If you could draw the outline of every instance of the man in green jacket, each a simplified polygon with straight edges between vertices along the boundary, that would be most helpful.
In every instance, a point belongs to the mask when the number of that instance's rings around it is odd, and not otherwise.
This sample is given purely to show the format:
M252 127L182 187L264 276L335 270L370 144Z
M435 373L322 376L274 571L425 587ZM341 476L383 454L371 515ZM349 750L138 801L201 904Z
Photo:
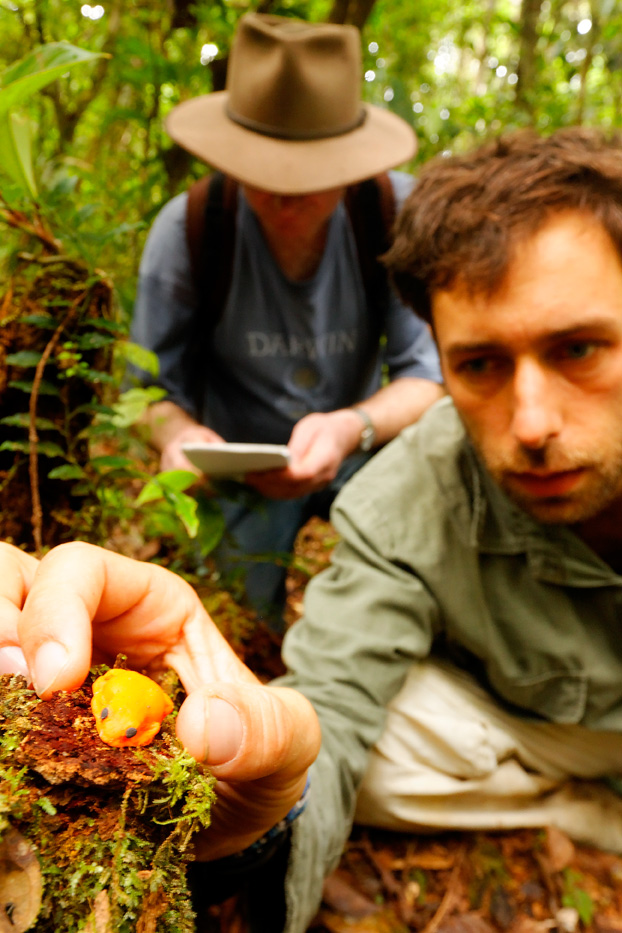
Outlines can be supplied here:
M65 545L37 562L6 544L0 554L0 664L27 672L42 697L82 682L92 657L109 662L122 649L136 668L166 663L178 669L189 695L178 716L178 737L218 778L219 803L196 856L211 863L200 884L223 892L243 878L263 895L252 914L255 929L304 931L319 904L323 879L337 862L354 819L391 828L501 828L555 824L577 839L622 852L622 799L614 791L622 769L622 249L622 144L577 127L542 138L529 133L507 137L470 155L432 161L406 204L388 260L402 294L435 330L450 400L442 401L374 458L342 491L331 514L341 539L330 567L309 585L303 618L285 637L286 678L262 686L225 645L186 584L161 569L80 544ZM272 914L263 908L270 885Z

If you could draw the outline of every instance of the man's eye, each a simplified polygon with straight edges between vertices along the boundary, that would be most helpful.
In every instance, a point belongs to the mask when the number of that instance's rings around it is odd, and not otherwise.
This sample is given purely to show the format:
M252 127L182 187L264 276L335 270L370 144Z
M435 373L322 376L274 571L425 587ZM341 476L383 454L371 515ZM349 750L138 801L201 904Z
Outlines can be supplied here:
M491 358L485 357L477 357L462 361L459 369L468 375L485 375L493 371L494 367L494 362Z
M590 356L596 348L596 344L588 341L573 341L572 343L566 344L563 350L563 356L570 360L580 360L585 359Z

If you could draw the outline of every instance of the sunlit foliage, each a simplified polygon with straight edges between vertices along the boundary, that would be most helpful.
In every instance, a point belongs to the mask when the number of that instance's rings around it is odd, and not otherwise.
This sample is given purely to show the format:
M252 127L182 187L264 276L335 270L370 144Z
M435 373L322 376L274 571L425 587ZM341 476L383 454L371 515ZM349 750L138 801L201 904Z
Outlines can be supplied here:
M259 8L256 2L189 2L185 0L110 0L86 5L78 0L0 0L0 70L41 43L64 41L110 56L73 71L42 91L26 108L36 127L34 149L40 196L52 214L60 235L67 232L97 254L101 265L113 274L126 315L131 309L136 269L146 230L161 204L201 172L202 167L169 141L161 125L168 110L182 99L223 86L227 53L237 20L245 10ZM480 139L508 128L531 125L546 131L565 124L580 123L614 126L622 120L622 7L613 0L374 0L350 0L349 4L322 0L284 0L262 3L261 10L315 20L347 18L363 22L364 93L369 101L394 109L413 124L420 139L419 153L411 168L437 153L463 149Z

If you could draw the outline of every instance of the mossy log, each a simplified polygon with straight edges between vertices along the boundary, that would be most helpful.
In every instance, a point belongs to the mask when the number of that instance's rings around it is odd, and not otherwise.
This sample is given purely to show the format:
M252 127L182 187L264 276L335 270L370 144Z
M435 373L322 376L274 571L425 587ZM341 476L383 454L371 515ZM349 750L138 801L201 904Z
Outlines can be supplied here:
M60 693L42 702L19 676L0 675L0 931L47 933L193 933L195 922L186 876L194 832L209 825L214 781L180 746L174 734L174 713L165 719L161 731L149 746L134 748L110 748L100 740L90 708L92 679L106 669L99 667L75 693ZM178 704L180 689L173 677L162 685Z

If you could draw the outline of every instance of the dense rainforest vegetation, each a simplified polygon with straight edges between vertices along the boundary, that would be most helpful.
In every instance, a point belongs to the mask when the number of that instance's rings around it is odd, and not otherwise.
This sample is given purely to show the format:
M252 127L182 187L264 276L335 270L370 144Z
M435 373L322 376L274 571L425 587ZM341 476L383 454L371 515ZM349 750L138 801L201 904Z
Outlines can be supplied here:
M409 169L438 154L460 150L505 129L531 125L545 132L564 125L580 123L615 128L622 118L622 8L613 0L266 0L257 1L109 0L94 5L72 0L0 0L0 437L0 535L38 551L71 535L150 557L149 540L165 536L198 566L220 533L219 519L206 499L186 495L189 475L158 476L148 452L130 426L150 397L134 389L119 396L124 361L129 357L148 367L154 364L126 341L141 250L150 224L161 205L206 169L172 142L163 131L163 117L181 99L224 87L228 49L239 17L248 10L353 24L361 30L364 55L364 94L370 102L391 108L415 126L420 149ZM143 510L138 541L135 520Z

